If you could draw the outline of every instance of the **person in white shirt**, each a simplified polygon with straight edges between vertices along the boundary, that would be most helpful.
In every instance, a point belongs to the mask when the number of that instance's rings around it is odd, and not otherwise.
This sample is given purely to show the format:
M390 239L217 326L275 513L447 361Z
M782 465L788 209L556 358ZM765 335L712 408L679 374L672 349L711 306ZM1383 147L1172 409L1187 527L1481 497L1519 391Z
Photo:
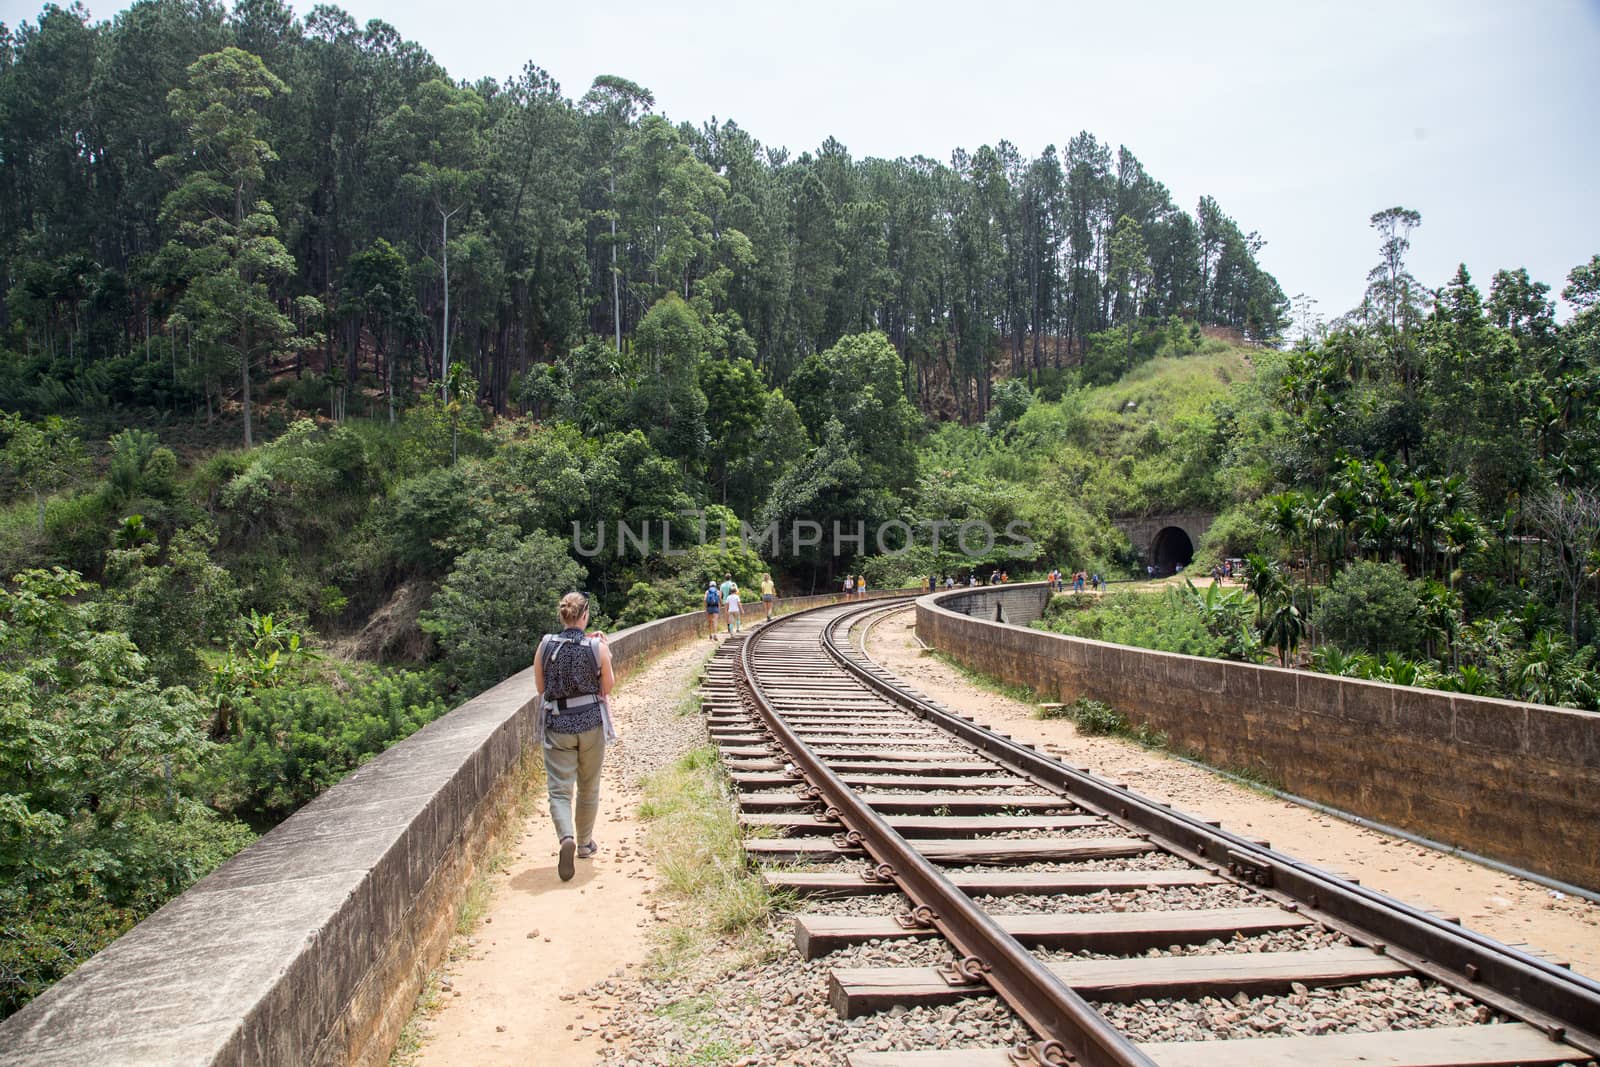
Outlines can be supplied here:
M728 632L731 634L741 629L741 614L742 606L738 588L735 584L731 590L727 601L728 619Z

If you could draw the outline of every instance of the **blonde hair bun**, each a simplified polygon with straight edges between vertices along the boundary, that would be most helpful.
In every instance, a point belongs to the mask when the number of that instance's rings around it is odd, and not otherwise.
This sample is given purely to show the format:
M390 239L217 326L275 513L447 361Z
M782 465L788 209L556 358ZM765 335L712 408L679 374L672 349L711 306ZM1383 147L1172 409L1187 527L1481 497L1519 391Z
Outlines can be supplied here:
M561 622L567 627L576 626L588 610L589 604L588 598L582 593L574 591L564 595L559 603L558 609Z

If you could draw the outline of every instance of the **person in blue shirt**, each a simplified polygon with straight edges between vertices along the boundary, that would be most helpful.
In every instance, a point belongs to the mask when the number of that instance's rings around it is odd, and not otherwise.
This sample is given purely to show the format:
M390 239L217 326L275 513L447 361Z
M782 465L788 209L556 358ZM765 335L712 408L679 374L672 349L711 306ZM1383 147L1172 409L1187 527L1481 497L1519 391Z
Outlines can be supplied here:
M708 637L716 641L722 599L719 588L714 580L710 580L706 589L704 601L708 627Z

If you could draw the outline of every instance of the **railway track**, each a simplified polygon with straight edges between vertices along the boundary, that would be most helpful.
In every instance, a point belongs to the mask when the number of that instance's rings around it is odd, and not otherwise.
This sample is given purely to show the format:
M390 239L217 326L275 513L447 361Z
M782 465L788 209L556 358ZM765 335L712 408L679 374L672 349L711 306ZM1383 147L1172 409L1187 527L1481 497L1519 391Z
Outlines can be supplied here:
M1349 882L1059 761L944 709L871 662L856 638L897 604L880 601L798 612L726 643L708 666L703 695L710 731L739 794L747 851L769 885L818 902L794 917L796 946L808 960L863 944L907 948L906 966L836 967L829 975L829 1000L842 1017L998 996L1035 1035L1017 1047L850 1053L851 1067L1008 1067L1021 1064L1190 1067L1362 1064L1396 1067L1586 1064L1600 1056L1600 983ZM1134 1040L1154 1017L1194 1018L1219 1002L1238 1007L1227 1038L1196 1025L1184 1040ZM1378 991L1321 1016L1307 1006L1354 989Z

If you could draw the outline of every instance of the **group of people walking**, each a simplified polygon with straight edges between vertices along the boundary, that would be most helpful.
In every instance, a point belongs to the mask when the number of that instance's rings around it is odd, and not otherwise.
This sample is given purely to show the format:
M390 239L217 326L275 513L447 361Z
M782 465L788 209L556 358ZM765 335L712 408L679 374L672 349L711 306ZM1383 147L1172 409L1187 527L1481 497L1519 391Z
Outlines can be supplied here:
M1088 586L1098 593L1104 583L1098 572L1092 574L1081 569L1070 575L1074 593L1083 593ZM1065 587L1068 577L1058 568L1053 568L1049 573L1048 578L1052 591L1060 593L1065 591Z
M709 580L703 599L708 626L708 637L714 640L720 625L730 634L742 630L743 603L739 587L730 574L726 574L720 586L714 579ZM776 597L775 585L769 573L763 573L759 581L763 612L762 621L770 620Z

